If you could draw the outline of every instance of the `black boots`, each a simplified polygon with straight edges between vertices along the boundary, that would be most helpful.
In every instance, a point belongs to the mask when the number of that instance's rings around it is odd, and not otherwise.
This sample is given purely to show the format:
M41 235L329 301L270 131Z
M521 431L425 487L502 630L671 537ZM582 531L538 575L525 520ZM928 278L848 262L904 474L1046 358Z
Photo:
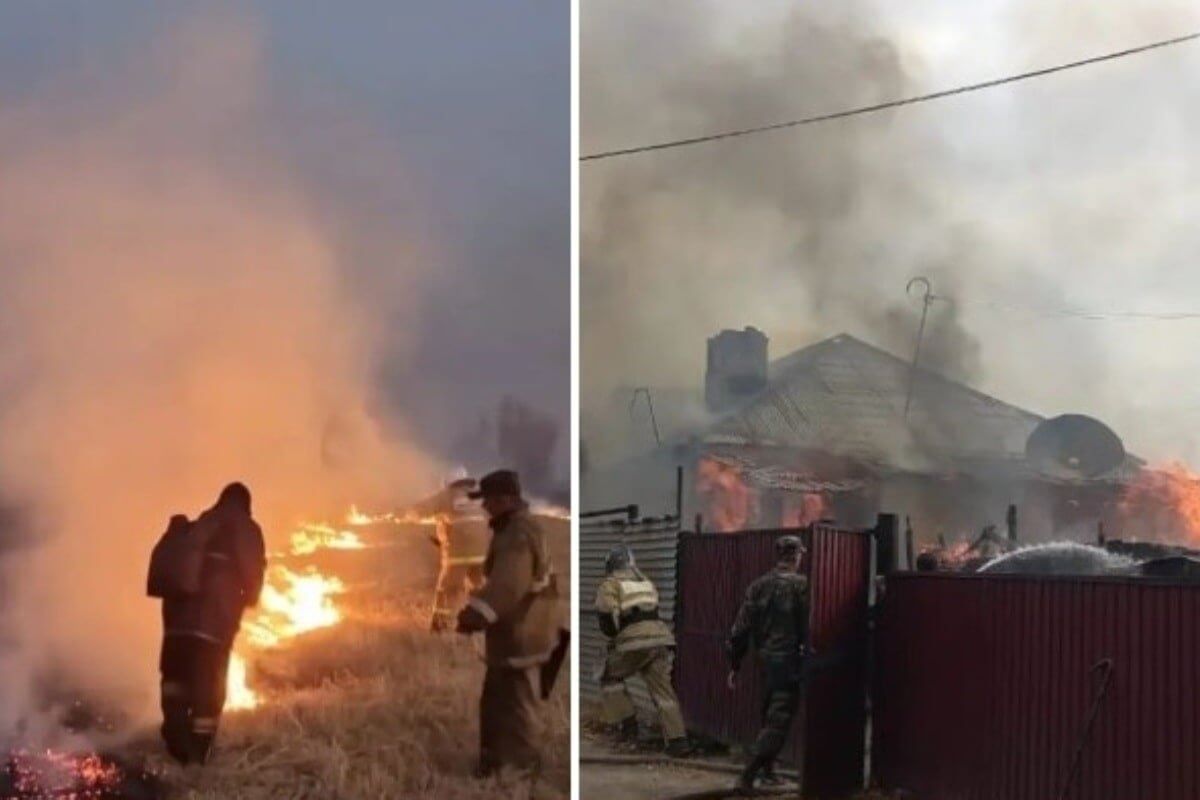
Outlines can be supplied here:
M755 781L759 774L774 776L772 763L770 759L755 755L747 764L738 780L737 788L742 790L749 791L753 789Z
M675 758L684 758L691 755L694 751L687 737L679 737L668 741L665 750L666 755Z
M636 715L627 718L621 721L617 732L618 740L624 743L636 743L638 739L638 723Z
M760 773L760 783L764 786L776 787L784 784L786 781L775 773L773 763L768 763L762 769Z

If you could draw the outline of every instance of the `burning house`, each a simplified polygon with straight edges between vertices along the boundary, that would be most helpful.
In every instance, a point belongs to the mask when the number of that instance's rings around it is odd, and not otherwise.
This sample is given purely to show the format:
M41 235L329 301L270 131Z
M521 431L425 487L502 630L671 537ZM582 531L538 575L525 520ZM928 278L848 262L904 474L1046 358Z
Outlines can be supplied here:
M869 526L881 509L908 517L918 541L975 541L988 526L1017 531L1008 507L1017 508L1021 540L1095 539L1099 529L1114 537L1173 540L1192 536L1200 501L1200 484L1183 469L1150 470L1101 423L1075 414L1048 419L987 395L843 333L771 361L768 356L768 337L756 329L726 330L709 339L702 414L699 390L681 401L681 394L642 389L651 399L655 430L664 429L662 441L581 475L584 510L637 503L646 514L682 514L683 521L713 532L797 526L828 518L849 526ZM676 469L684 472L677 498ZM641 422L629 405L631 422Z

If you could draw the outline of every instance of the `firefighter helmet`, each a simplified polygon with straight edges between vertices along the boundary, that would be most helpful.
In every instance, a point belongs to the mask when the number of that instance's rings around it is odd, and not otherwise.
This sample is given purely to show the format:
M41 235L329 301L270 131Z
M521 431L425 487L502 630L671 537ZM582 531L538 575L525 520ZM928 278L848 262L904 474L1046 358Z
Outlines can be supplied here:
M605 565L606 574L611 574L619 570L635 568L635 561L633 552L626 544L621 544L611 548L607 555Z

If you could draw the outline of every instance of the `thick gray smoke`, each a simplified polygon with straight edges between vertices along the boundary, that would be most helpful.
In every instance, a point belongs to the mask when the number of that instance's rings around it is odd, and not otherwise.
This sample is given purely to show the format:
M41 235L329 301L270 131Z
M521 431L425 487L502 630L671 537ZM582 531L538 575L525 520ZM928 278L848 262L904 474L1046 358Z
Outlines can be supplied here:
M172 32L123 72L48 88L0 111L0 485L4 498L22 508L27 544L1 553L4 620L0 644L0 741L27 712L34 679L55 673L69 686L142 711L153 706L158 625L156 604L142 596L149 550L171 512L199 513L225 483L236 478L249 483L268 538L277 544L301 515L345 509L353 499L369 509L395 500L401 482L438 472L393 418L385 431L369 410L380 326L379 308L355 299L338 239L345 231L272 145L281 140L261 64L262 41L245 19L200 18ZM418 303L427 268L397 225L387 240L394 265L386 280L398 303ZM338 156L346 174L395 168L365 141ZM393 354L405 333L392 325L387 331Z
M953 289L955 273L978 251L968 226L932 231L924 224L934 200L913 166L895 162L885 143L898 132L890 115L860 121L583 167L583 377L589 386L610 386L618 380L697 385L705 338L725 326L757 325L772 337L774 352L845 329L899 352L910 352L915 334L911 304L903 293L908 277L919 272L935 279L939 293ZM584 22L583 79L583 152L692 131L720 131L896 97L913 91L913 83L895 47L854 10L822 12L807 4L784 17L725 38L715 8L694 9L667 3L644 10L622 9L623 24L639 31L669 17L680 22L646 57L616 18ZM931 317L926 354L929 365L971 378L978 368L978 345L949 310Z
M1178 397L1179 370L1200 366L1181 343L1194 338L1195 323L1132 323L1081 320L1060 313L1070 308L1194 310L1195 282L1182 268L1198 236L1179 217L1197 182L1189 140L1199 53L1194 48L1145 56L1036 82L879 114L745 138L582 165L581 321L584 425L617 385L701 386L706 338L722 328L755 325L769 334L774 357L843 330L906 357L911 353L921 306L903 290L915 274L930 277L936 294L922 356L924 364L1038 413L1086 412L1110 421L1134 451L1151 458L1200 456L1200 438L1188 434L1200 397ZM671 2L592 4L582 9L582 152L586 153L830 112L1086 56L1185 32L1200 22L1196 10L1173 2L1145 4L998 4L949 10L942 4L908 10L857 0L849 3L764 5Z

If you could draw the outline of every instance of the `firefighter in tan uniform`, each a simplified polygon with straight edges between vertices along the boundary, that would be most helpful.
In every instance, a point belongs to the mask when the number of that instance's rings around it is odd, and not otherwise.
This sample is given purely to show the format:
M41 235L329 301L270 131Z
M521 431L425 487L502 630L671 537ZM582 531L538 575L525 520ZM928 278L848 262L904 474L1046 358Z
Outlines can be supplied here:
M496 471L482 478L471 499L482 498L493 534L484 567L485 583L471 595L465 608L459 613L457 629L460 633L485 632L487 666L480 705L480 775L488 776L508 767L535 773L540 765L540 704L548 697L555 675L566 653L566 632L561 629L558 590L543 531L530 514L522 498L518 475L510 471Z
M469 592L483 584L484 567L490 536L486 520L478 514L468 496L469 491L475 486L475 481L467 476L466 470L460 468L447 477L443 490L411 508L409 512L421 517L434 517L436 529L430 539L439 547L440 563L439 572L433 598L430 625L431 631L437 632L452 629L455 614L461 607Z
M655 586L637 569L632 552L624 544L610 551L606 561L606 576L597 589L595 607L601 631L609 640L609 650L600 680L604 718L609 724L617 726L622 739L636 742L638 729L636 711L628 693L627 680L635 676L641 677L657 711L668 754L679 757L689 755L690 749L680 708L671 680L675 639L669 628L659 617L659 597Z

